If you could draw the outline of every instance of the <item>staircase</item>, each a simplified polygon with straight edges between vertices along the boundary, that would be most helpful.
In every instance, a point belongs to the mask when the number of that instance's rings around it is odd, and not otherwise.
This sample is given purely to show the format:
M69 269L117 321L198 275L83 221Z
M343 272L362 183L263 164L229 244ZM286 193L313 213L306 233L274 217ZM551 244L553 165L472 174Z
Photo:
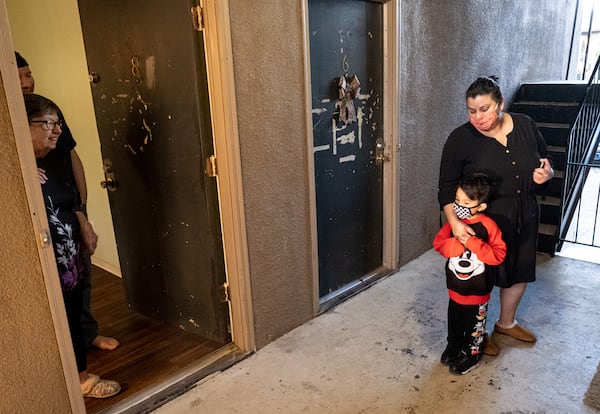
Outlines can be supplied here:
M586 94L587 82L567 81L560 82L524 83L516 93L508 111L527 114L535 120L546 142L555 173L555 177L547 183L538 187L537 191L540 208L540 224L538 236L538 251L554 255L557 249L561 222L562 197L565 184L565 170L567 162L567 152L570 129L577 117L582 102Z

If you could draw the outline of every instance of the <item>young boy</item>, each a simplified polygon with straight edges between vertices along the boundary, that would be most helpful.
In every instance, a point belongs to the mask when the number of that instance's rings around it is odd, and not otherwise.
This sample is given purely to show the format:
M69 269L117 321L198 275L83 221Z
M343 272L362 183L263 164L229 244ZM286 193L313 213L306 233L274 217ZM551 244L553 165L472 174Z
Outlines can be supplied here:
M486 209L490 194L490 184L487 178L482 175L463 177L459 182L455 198L454 209L458 217L471 227L475 234L462 241L453 236L449 223L445 223L434 239L433 246L441 255L448 258L446 266L446 278L449 295L448 316L448 344L441 357L441 362L450 366L450 372L458 374L465 374L478 366L481 355L481 350L485 335L488 303L494 283L494 277L488 266L500 265L505 258L506 246L500 230L494 221L482 213Z

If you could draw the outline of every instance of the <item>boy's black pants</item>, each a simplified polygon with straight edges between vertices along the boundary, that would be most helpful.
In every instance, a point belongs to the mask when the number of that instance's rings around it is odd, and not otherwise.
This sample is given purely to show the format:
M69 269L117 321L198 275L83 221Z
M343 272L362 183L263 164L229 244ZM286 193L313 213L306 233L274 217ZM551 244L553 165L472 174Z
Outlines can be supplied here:
M487 316L488 302L478 305L462 305L450 299L448 307L448 344L452 349L462 350L468 355L478 355L482 352L481 347L484 338Z

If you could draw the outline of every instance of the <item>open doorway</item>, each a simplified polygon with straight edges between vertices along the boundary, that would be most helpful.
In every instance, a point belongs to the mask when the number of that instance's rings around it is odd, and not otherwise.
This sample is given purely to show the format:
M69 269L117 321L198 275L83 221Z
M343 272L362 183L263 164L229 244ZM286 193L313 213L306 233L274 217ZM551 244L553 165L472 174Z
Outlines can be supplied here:
M151 204L147 204L151 213L150 219L124 233L140 236L155 250L154 244L159 244L162 249L149 251L158 255L139 262L143 265L150 262L150 266L169 268L168 274L155 278L145 277L151 272L144 268L137 283L127 283L127 272L133 273L131 263L138 259L137 243L133 242L132 252L122 252L120 239L118 250L123 279L111 274L100 267L95 267L92 306L101 325L101 333L117 337L122 343L121 347L111 352L92 350L89 358L90 370L119 381L124 385L124 391L117 397L103 401L88 401L88 412L100 412L109 408L131 406L132 401L138 402L154 392L183 378L199 378L191 374L215 359L216 350L234 351L235 346L230 346L232 338L229 322L229 303L218 299L221 293L227 292L224 276L223 242L220 236L219 210L217 202L208 200L210 191L216 197L216 183L210 183L214 178L204 177L203 158L212 151L203 141L193 143L202 151L200 156L183 143L191 143L191 138L178 134L163 140L181 144L174 148L162 149L158 152L171 154L182 168L181 160L171 150L180 150L196 157L198 170L193 178L177 179L177 184L190 185L182 190L192 192L205 203L204 216L209 224L201 228L206 234L200 234L192 219L175 222L185 230L191 228L193 234L188 238L180 232L175 236L185 247L165 243L166 235L162 232L159 237L147 233L150 227L164 230L167 224L149 221L161 211ZM45 6L50 9L48 14L39 9L39 5L19 1L15 3L16 16L13 30L22 30L23 36L15 35L15 47L25 54L34 65L34 70L39 86L52 84L59 90L71 80L52 82L49 67L58 70L60 66L53 63L69 59L83 50L83 43L74 46L68 42L56 42L48 32L48 25L43 25L44 41L34 40L20 42L19 39L31 37L30 29L37 26L27 24L25 14L28 9L38 9L45 19L52 19L54 13L64 16L67 2L57 1ZM191 100L200 108L176 119L177 112L171 113L173 121L186 125L182 118L191 120L188 125L202 130L205 138L211 138L209 108L206 79L187 83L189 90L203 89L204 99L199 96ZM79 102L82 98L74 94L68 96L54 95L52 87L40 87L37 92L53 98L64 109L69 100ZM190 315L191 311L197 311L201 294L210 298L213 313L208 318L203 310L197 315ZM139 118L139 126L147 126L153 130L153 143L163 136L150 116ZM179 214L183 214L189 200L189 196L172 195L172 206ZM210 271L210 287L196 284L206 280L201 273L207 267ZM189 8L186 3L183 19L192 31ZM85 134L74 133L79 142L84 141L90 137L89 129L84 128ZM65 109L65 114L69 122L78 118L77 114ZM115 222L115 233L122 232L127 224L125 219L124 224ZM184 269L189 279L181 279L177 274L178 266ZM201 68L197 60L204 53L201 49L191 58ZM180 62L172 59L167 63L180 69ZM144 62L148 62L149 53L137 55ZM184 255L188 247L196 248L195 254ZM60 32L70 29L53 21ZM88 185L99 186L100 180L90 179ZM156 193L169 194L170 188L164 190L157 188ZM150 3L145 2L136 10L147 9ZM147 72L143 70L137 75L149 79ZM136 107L132 114L139 116L141 107ZM68 15L78 15L78 10L69 10ZM121 175L120 184L126 185L125 175ZM199 69L198 73L206 76L206 69ZM206 188L198 189L201 179ZM211 247L205 251L198 252L200 247ZM156 162L156 167L165 167L164 163ZM203 260L209 264L203 267L199 263ZM81 27L77 24L79 35L81 39ZM171 295L161 297L165 290ZM140 217L142 212L139 207L136 211ZM111 79L102 69L100 73ZM181 51L177 49L174 53L179 56ZM170 4L169 11L176 9ZM86 82L83 89L91 86ZM154 69L159 70L160 61ZM152 152L147 146L146 153ZM99 170L103 170L101 160ZM163 261L153 261L162 257ZM123 13L128 17L134 14ZM148 23L143 17L139 20ZM179 260L171 261L173 256ZM130 65L133 56L129 56ZM87 171L89 165L84 162ZM132 307L138 311L131 312ZM130 194L135 192L126 189Z
M109 409L130 406L130 400L140 404L145 397L149 397L152 390L167 384L172 385L183 372L202 365L202 360L222 347L221 343L190 333L130 310L121 279L98 267L93 268L93 287L92 310L98 321L103 334L115 335L121 342L120 347L113 351L105 351L91 347L88 353L88 371L122 382L123 391L115 397L104 399L85 399L87 414L104 412ZM145 407L153 407L154 399L141 404ZM193 379L198 380L201 376L195 375ZM118 410L110 412L122 412Z

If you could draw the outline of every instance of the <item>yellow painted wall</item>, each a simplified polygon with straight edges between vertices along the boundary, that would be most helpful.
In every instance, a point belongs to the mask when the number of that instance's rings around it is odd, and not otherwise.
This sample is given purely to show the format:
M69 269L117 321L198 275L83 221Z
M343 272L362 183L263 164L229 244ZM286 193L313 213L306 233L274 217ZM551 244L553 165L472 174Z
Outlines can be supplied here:
M111 272L120 275L120 270L111 214L106 190L102 189L99 184L104 178L99 138L96 125L80 21L76 0L6 0L12 34L15 47L28 61L36 83L35 92L48 97L56 102L62 110L69 126L77 142L76 150L83 162L88 186L88 200L87 204L89 217L99 237L98 247L93 257L93 262Z
M34 181L36 177L35 161L27 126L24 108L16 119L8 110L8 96L14 108L16 100L22 102L21 90L13 84L18 78L16 65L6 49L2 49L0 93L0 168L3 172L3 177L0 181L0 193L4 195L0 207L0 246L0 333L0 391L0 413L60 413L81 412L80 408L73 408L69 400L64 365L61 360L53 315L62 299L55 262L51 247L38 249L36 243L42 230L47 228L40 186ZM54 265L46 280L42 272L42 263ZM15 120L21 124L18 139L13 131ZM49 297L47 288L57 288L58 296ZM7 21L0 16L0 25L4 35ZM76 375L74 358L70 350L71 370ZM10 44L10 39L2 35L2 45ZM5 82L14 86L9 90L4 88ZM31 204L31 198L35 198L38 202ZM0 13L5 6L0 3ZM83 405L83 397L78 402Z

